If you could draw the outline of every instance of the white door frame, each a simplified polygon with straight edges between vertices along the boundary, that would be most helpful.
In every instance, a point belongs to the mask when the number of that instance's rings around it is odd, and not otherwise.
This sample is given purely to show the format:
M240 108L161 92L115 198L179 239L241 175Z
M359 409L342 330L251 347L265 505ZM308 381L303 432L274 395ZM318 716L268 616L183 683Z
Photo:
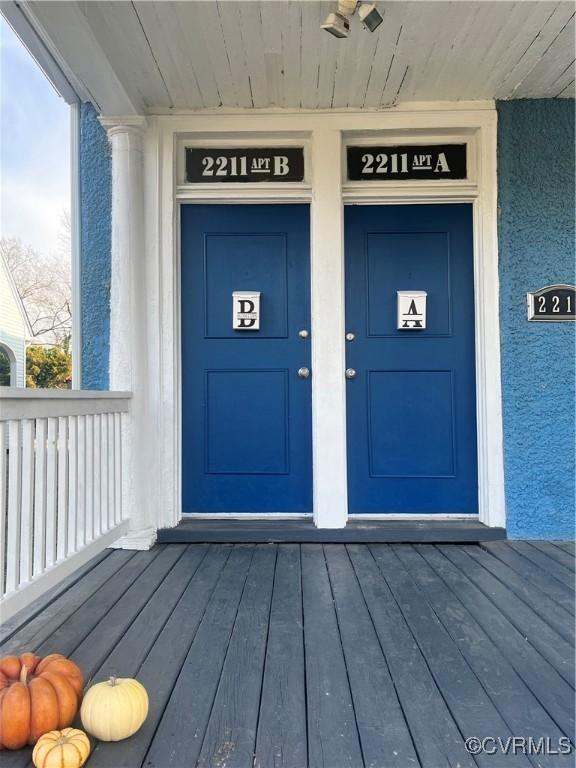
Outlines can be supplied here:
M474 210L474 249L478 456L479 520L490 526L505 526L500 361L496 151L496 112L493 102L463 102L455 104L413 104L378 112L321 112L211 111L151 117L145 139L146 271L149 355L159 363L149 373L148 384L158 442L156 454L158 463L149 496L159 528L176 525L181 518L181 418L179 236L179 204L185 202L311 202L311 263L314 520L319 527L344 527L347 517L346 426L343 205L349 203L392 203L471 202ZM306 147L307 177L300 184L184 185L181 161L185 142L233 143L238 146L298 143ZM468 144L469 176L465 181L346 183L343 178L343 151L347 141L425 143L449 141L455 138Z

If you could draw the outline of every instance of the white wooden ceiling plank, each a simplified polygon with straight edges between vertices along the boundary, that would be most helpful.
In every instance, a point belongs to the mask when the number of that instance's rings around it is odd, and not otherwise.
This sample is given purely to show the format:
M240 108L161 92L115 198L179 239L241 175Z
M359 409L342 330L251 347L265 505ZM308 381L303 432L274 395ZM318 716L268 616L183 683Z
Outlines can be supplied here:
M349 106L352 93L352 88L358 63L364 56L371 61L374 56L370 54L374 49L377 42L373 40L375 33L371 33L364 29L356 14L351 20L350 37L340 40L340 50L337 62L337 69L335 75L335 82L332 106L340 108ZM368 43L373 43L369 51L366 47ZM367 37L371 37L373 41L369 41Z
M574 99L576 95L576 83L574 79L556 96L559 98L563 98Z
M269 106L269 98L266 74L266 62L265 64L260 4L254 1L248 2L238 2L241 23L241 33L250 80L254 106L258 108Z
M527 76L537 64L543 55L574 14L572 3L559 3L523 52L521 51L515 66L501 70L507 73L495 88L495 98L506 99L511 98Z
M516 25L513 36L509 39L507 47L500 51L499 59L491 61L487 60L487 73L485 67L483 81L479 93L490 94L490 98L494 98L495 93L498 86L517 64L547 21L555 11L558 6L558 2L525 2L521 1L519 11L513 11L512 15L516 21Z
M404 86L409 87L412 80L413 72L416 68L415 60L421 47L419 45L418 22L422 14L428 14L428 7L423 8L421 3L407 3L407 9L402 31L397 44L394 56L387 79L382 92L380 104L385 105L393 104L402 99L401 91Z
M560 97L569 86L574 83L576 72L576 62L572 61L564 71L549 87L551 98L555 98Z
M362 107L364 100L378 42L378 30L372 33L367 30L360 24L357 25L358 50L355 59L351 64L351 69L350 84L348 89L347 102L347 107ZM382 7L381 9L386 19L386 13Z
M489 76L501 70L500 63L505 55L516 43L519 31L525 23L528 9L524 0L512 3L499 3L496 8L493 4L487 5L487 13L483 14L482 21L482 33L476 45L472 46L470 53L470 71L467 80L467 90L477 98L485 98L487 93L486 83Z
M414 32L414 38L418 51L418 55L412 59L409 74L402 85L401 100L427 100L429 91L423 88L423 84L429 74L438 42L443 40L450 25L450 14L445 12L451 7L449 3L442 3L442 11L438 13L439 3L419 3L416 25Z
M485 50L488 43L497 33L498 28L506 27L506 23L514 4L506 1L496 3L477 3L471 6L466 20L454 38L453 45L445 59L445 63L438 76L437 84L446 100L458 100L466 97L467 93L472 93L470 82L480 69L485 75L487 66L495 66L494 59L488 64L485 60Z
M324 30L320 30L319 59L319 66L317 86L317 106L320 108L326 108L331 107L334 89L334 76L337 58L339 54L341 40L339 40ZM321 2L320 16L323 22L329 12L334 10L334 3L326 2Z
M333 85L332 94L329 106L333 108L339 108L346 106L348 89L351 79L350 64L352 60L352 55L356 49L357 45L357 39L354 35L354 31L351 27L349 38L337 40L338 44L338 52L335 63L335 69L333 75Z
M558 92L553 85L568 70L569 76L574 57L574 43L575 25L573 16L543 55L540 60L526 77L515 93L516 98L537 97L553 97Z
M392 65L399 39L402 33L406 15L407 3L394 3L387 4L385 11L384 21L374 34L378 37L376 48L369 74L362 106L366 108L380 107L382 93Z
M301 2L291 0L287 3L279 3L279 11L281 6L285 6L287 13L287 23L282 32L284 76L284 83L283 106L288 107L300 107L301 93L302 19L301 20L302 11Z
M324 20L322 13L323 8L321 3L315 1L302 3L302 39L301 80L301 94L300 103L303 108L313 109L318 106L318 85L320 61L319 52L321 45L321 35L326 33L320 29L320 25Z
M196 109L205 106L194 73L187 69L183 64L180 52L184 42L178 27L178 23L170 3L140 1L133 4L143 29L150 44L154 57L157 62L175 107L180 108L184 107Z
M282 36L281 23L284 18L283 8L278 8L279 3L268 0L260 3L261 22L267 85L270 106L281 106L283 100L284 84L284 71L282 47Z
M218 8L216 2L204 2L197 4L197 17L198 33L204 37L205 47L209 53L213 77L223 105L229 107L237 107L238 103L230 63L229 56L225 43Z
M236 2L216 2L217 7L221 22L221 26L228 55L236 94L237 102L239 107L248 108L254 106L248 68L246 60L244 47L240 31L240 14Z
M132 3L120 2L89 2L82 5L82 9L103 50L112 64L122 75L123 80L127 80L139 93L145 106L172 107L172 101Z
M175 2L170 4L174 12L174 16L179 28L182 41L180 55L187 69L194 71L204 106L209 107L218 107L223 103L214 74L213 62L199 20L205 3Z

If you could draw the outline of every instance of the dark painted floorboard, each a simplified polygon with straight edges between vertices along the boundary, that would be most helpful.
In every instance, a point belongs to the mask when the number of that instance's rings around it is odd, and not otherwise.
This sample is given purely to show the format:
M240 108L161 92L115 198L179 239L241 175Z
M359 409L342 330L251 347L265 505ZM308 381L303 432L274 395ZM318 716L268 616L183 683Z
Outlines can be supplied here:
M544 541L529 541L530 545L547 555L552 559L556 561L573 572L575 571L575 560L574 555L564 551L550 542Z
M499 560L481 548L470 546L463 550L499 580L503 585L520 598L565 639L573 645L575 638L574 615L547 598L544 592L532 585L526 583L522 577Z
M435 682L425 658L406 622L400 608L367 546L349 545L348 550L369 611L389 668L418 757L423 768L437 768L441 766L460 766L464 768L471 768L477 765L471 755L466 752L462 736Z
M553 601L574 615L575 611L575 597L574 592L551 576L535 566L533 562L524 557L513 549L507 543L499 542L482 543L481 548L493 555L519 574L526 582L528 586L533 585L539 589Z
M307 735L305 697L304 638L301 579L300 546L293 544L280 544L278 550L272 602L256 745L255 768L301 768L307 764Z
M541 570L557 580L559 582L565 585L574 592L575 587L574 573L551 557L540 551L529 542L521 541L514 541L509 543L513 550L521 554L537 566Z
M110 551L90 563L4 629L4 652L34 649L41 653L64 652L76 660L92 683L114 674L138 678L150 694L150 715L138 733L121 743L93 743L88 768L415 768L569 768L574 755L469 754L464 746L467 737L549 739L552 747L574 732L574 593L569 577L574 575L571 548L564 542L489 542L473 544L233 543L159 545L147 552ZM30 768L30 748L1 755L2 768Z
M441 545L439 550L459 567L481 590L525 637L531 636L533 644L544 658L574 687L574 660L570 643L566 640L524 602L520 600L507 588L487 571L462 548Z
M346 549L343 545L325 545L325 552L332 589L334 596L340 635L344 652L365 764L373 768L408 768L419 765L409 729L404 718L387 664Z
M307 544L302 546L302 580L304 615L308 726L308 758L310 768L354 768L364 765L344 654L340 640L332 593L322 546Z
M473 612L468 611L442 579L414 547L407 545L396 545L394 551L413 580L421 590L437 616L451 636L452 640L498 710L514 734L523 734L538 741L543 730L558 743L563 733L476 620ZM561 756L542 756L539 763L543 766L569 768L574 764L571 755Z

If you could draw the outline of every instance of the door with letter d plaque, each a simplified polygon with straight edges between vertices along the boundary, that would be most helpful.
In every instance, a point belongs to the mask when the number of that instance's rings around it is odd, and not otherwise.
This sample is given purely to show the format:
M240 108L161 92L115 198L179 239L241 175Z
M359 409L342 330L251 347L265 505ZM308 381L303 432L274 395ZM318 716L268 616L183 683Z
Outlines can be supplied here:
M181 208L181 333L182 355L182 488L184 513L306 513L312 511L311 426L309 207L305 205L188 205Z

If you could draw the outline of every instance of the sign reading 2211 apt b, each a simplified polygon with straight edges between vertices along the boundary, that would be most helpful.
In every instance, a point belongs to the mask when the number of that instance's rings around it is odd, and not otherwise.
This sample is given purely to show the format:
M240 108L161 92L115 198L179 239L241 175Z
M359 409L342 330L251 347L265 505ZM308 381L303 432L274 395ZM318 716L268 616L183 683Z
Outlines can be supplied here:
M396 181L417 180L437 181L449 179L466 179L467 172L466 144L448 144L443 145L355 146L347 146L347 165L348 179L352 181L379 181L392 180Z
M186 147L186 179L188 183L224 183L285 182L301 182L304 178L304 151L302 147L232 148L208 148Z

